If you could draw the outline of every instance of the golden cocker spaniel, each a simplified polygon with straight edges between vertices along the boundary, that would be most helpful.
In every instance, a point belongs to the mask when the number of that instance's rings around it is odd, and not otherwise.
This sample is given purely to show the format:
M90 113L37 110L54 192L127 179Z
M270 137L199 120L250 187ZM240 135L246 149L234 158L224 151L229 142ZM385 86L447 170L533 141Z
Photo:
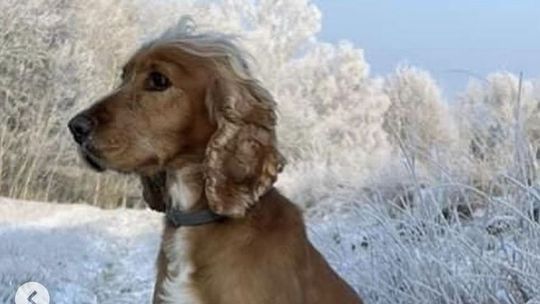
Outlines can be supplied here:
M307 238L301 213L297 207L272 187L285 162L276 145L276 105L271 95L251 74L244 55L229 37L214 33L197 34L182 26L143 46L124 67L121 85L109 95L76 116L69 123L69 127L84 159L96 170L110 169L140 175L145 199L152 209L167 213L158 262L158 271L153 303L229 304L357 304L362 302L353 289L335 273Z

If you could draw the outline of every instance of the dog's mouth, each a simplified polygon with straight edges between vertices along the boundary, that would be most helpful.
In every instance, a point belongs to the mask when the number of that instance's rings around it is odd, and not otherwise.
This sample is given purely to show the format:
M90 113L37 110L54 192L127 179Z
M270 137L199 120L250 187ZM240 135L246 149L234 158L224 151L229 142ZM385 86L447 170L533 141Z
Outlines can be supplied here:
M80 148L80 152L81 156L87 165L92 169L98 172L102 172L106 170L106 167L103 162L96 154L87 144L83 144Z

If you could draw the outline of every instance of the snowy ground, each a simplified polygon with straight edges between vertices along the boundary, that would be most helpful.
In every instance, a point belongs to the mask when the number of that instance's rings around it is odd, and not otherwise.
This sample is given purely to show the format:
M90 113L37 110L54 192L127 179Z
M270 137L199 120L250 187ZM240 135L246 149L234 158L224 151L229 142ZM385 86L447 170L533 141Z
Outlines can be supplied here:
M46 286L55 304L120 303L149 303L153 287L155 258L157 254L162 223L161 214L148 210L131 210L127 209L105 210L83 204L55 204L24 201L0 198L0 303L13 303L14 294L18 286L27 281L37 281Z
M84 205L64 205L0 199L0 303L12 303L13 293L20 284L27 281L38 281L48 288L54 303L78 304L95 303L149 303L152 290L154 263L159 241L161 218L156 212L141 210L104 210Z
M363 294L367 304L425 303L502 304L534 303L540 296L540 227L537 222L509 213L502 215L504 208L497 208L501 213L491 215L489 210L469 222L449 223L433 220L433 212L424 207L394 216L383 206L366 204L359 207L341 208L340 212L312 213L308 220L310 237L341 275ZM84 205L67 205L20 201L0 198L0 303L12 303L13 293L20 284L27 281L39 281L48 288L55 303L146 303L150 301L154 278L154 263L157 252L161 227L161 215L147 210L104 210Z

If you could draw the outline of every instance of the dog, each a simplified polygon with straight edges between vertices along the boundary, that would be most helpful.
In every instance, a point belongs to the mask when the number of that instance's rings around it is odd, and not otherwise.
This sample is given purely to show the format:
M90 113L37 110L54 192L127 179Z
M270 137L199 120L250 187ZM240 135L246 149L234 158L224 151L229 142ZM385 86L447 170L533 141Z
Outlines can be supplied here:
M187 27L169 31L153 41L142 46L124 66L121 83L116 90L70 120L68 126L85 161L97 171L111 170L140 176L145 201L152 209L165 213L165 223L157 264L157 276L152 303L201 304L359 304L363 302L356 293L329 265L308 239L301 211L273 186L285 163L277 147L276 134L276 104L271 94L252 75L244 54L231 37L217 33L196 33Z

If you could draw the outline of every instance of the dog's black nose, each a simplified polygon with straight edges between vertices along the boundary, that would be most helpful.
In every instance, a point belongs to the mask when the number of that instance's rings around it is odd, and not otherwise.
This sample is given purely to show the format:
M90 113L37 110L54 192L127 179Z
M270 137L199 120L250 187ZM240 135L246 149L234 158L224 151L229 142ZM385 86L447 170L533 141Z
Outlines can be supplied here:
M80 144L90 135L95 126L94 122L91 118L84 114L79 114L73 118L69 121L68 126L76 142Z

